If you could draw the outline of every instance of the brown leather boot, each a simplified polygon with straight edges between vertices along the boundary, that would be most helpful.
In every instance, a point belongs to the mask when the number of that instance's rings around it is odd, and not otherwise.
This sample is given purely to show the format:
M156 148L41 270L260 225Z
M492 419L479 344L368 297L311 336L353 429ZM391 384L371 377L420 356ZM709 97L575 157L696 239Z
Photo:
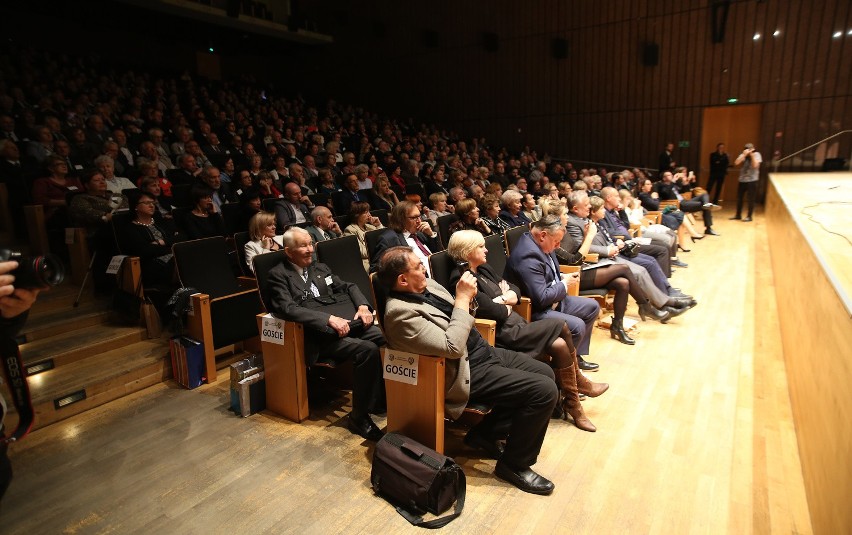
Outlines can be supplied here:
M586 416L579 400L576 383L575 364L567 367L556 369L556 376L564 395L562 402L565 413L570 416L574 421L574 425L582 430L590 432L595 432L596 428Z
M577 390L579 393L592 398L597 397L607 391L609 387L608 383L597 383L590 380L584 375L577 364L576 351L574 354L574 368L576 375Z

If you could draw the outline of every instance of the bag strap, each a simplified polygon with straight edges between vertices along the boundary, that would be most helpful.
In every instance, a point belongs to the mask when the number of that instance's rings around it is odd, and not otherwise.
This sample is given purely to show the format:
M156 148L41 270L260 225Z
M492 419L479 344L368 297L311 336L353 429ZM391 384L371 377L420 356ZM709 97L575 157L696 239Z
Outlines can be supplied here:
M9 437L0 437L0 442L8 444L19 440L28 434L34 424L34 410L18 345L13 338L0 338L0 355L3 361L3 370L13 398L13 403L19 415L18 426Z
M416 516L401 507L396 507L397 512L407 520L412 525L419 527L430 529L437 529L443 527L461 515L464 507L466 492L466 478L462 469L456 465L456 471L459 476L457 480L457 498L453 513L439 518L424 522L422 516Z

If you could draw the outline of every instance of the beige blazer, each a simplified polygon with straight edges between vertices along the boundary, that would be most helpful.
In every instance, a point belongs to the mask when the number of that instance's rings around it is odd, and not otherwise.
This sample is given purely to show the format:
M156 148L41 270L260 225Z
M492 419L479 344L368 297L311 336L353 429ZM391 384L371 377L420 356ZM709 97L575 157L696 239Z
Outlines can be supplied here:
M387 303L384 319L384 332L390 348L427 355L446 357L445 376L445 410L451 418L456 419L461 415L468 401L470 393L470 369L466 347L469 334L474 325L474 317L465 310L454 308L451 319L433 306L423 303L412 303L391 297ZM432 279L427 279L427 288L429 292L451 303L455 300L443 287Z

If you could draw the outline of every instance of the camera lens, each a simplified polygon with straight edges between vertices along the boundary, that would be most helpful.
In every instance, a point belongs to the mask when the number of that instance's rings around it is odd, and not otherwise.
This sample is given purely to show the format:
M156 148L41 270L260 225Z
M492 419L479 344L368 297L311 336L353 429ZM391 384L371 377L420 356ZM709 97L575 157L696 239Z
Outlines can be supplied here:
M13 260L18 262L18 267L10 273L15 277L14 285L19 288L31 289L57 286L63 282L65 274L65 269L60 259L54 255L48 254L43 256L27 257L22 255L18 252L4 249L0 251L0 261Z

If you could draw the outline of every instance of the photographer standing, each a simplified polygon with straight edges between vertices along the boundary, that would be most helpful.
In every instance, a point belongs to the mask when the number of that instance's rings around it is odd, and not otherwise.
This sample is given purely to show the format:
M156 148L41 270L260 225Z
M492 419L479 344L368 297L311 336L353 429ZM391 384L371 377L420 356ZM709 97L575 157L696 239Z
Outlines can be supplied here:
M759 169L762 158L760 153L755 150L753 143L746 143L743 152L736 158L735 165L742 165L739 178L736 212L735 216L729 219L738 220L742 219L741 215L744 196L748 194L749 199L748 204L748 216L742 221L751 222L753 213L759 175Z
M26 321L27 312L35 301L40 290L17 288L13 285L15 278L11 273L18 267L18 262L14 261L0 262L0 337L3 341L3 347L7 346L7 341L15 338ZM0 500L4 494L10 483L12 476L11 464L7 456L7 445L4 439L0 444ZM5 400L0 395L0 434L3 434L2 422L5 418L6 410ZM8 355L3 354L4 361Z

